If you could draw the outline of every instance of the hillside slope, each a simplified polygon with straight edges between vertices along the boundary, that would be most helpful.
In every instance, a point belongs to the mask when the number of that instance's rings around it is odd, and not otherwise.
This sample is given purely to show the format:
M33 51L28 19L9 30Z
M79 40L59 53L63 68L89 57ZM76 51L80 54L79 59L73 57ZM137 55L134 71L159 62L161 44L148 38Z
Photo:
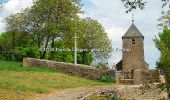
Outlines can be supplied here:
M109 85L109 83L104 83L97 81L85 79L77 76L69 75L64 74L60 72L58 72L54 70L43 68L32 68L22 67L22 63L21 62L1 61L0 59L0 99L15 100L21 99L28 100L35 96L35 95L42 94L47 94L53 91L59 91L71 88L84 87L98 86Z

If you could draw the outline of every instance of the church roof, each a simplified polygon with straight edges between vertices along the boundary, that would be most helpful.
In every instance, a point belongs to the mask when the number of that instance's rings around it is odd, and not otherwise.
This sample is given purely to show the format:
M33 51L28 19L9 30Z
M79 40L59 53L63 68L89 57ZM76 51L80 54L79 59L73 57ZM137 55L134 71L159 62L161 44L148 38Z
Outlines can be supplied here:
M142 34L135 25L133 22L132 24L128 30L124 35L123 37L144 37Z
M120 61L116 64L116 70L119 71L123 70L122 67L122 60Z

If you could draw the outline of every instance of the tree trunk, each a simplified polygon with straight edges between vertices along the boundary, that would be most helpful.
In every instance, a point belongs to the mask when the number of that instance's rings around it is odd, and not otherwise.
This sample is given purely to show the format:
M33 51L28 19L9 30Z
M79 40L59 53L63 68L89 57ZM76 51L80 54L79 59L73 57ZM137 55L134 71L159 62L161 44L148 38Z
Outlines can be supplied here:
M43 50L38 52L40 53L40 57L38 58L42 59L42 54ZM40 42L38 45L39 50L41 47Z
M82 54L83 58L82 56L82 62L83 64L87 64L86 59L86 51L83 51Z
M54 44L55 40L54 42L55 38L53 35L52 39L51 48L53 49L54 48ZM52 49L51 54L51 60L54 60L54 52Z
M12 51L13 49L12 54L12 60L15 60L15 53L14 55L15 51L15 32L12 32Z
M48 36L45 44L45 50L43 51L41 59L44 59L46 54L46 49L48 46L49 41L49 37Z

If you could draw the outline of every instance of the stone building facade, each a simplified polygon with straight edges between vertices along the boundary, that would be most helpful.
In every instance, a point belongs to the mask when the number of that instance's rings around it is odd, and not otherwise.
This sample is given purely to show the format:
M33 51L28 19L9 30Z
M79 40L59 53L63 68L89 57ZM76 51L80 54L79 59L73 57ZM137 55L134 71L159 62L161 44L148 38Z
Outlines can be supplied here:
M117 71L121 71L125 73L129 73L126 76L126 78L130 78L133 79L134 77L134 71L138 70L143 71L148 70L148 65L145 61L144 54L144 37L135 25L133 20L132 23L132 24L128 30L124 35L123 37L122 35L122 43L123 41L122 47L124 50L122 52L122 59L118 64L117 62L116 67ZM126 51L127 50L129 51Z

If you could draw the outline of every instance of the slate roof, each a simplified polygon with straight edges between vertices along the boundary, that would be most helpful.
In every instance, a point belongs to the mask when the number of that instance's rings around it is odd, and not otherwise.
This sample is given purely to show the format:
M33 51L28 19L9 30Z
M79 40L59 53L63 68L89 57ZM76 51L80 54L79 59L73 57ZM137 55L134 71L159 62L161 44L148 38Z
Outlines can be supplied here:
M144 37L142 34L135 25L133 22L132 24L126 33L124 34L123 38L126 37Z
M123 70L122 67L122 60L120 61L116 64L116 70L119 71Z
M116 70L118 71L122 71L123 70L122 61L121 59L116 65ZM145 66L149 66L149 65L146 61L144 62Z

